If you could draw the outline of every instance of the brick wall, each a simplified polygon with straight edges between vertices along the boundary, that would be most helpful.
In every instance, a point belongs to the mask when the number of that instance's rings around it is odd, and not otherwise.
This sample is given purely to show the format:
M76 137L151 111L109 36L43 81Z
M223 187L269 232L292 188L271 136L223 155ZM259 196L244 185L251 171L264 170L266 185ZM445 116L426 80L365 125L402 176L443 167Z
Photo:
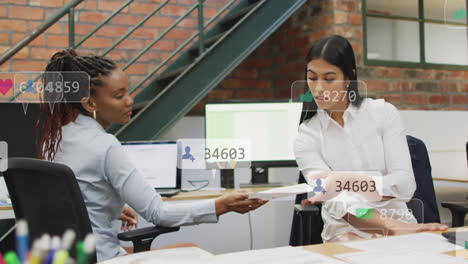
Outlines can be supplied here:
M24 38L67 2L67 0L9 0L0 2L0 53L4 52ZM153 17L146 22L143 27L135 31L128 40L123 41L117 48L107 55L114 60L121 66L125 64L154 39L161 35L164 31L195 4L198 0L171 0L168 5L163 8ZM68 47L68 18L66 15L59 23L54 25L17 54L7 62L0 66L0 72L23 71L43 71L48 60L56 52ZM78 53L101 54L150 12L156 8L164 0L137 0L125 9L78 48ZM125 72L129 74L131 85L134 85L166 58L189 37L196 32L198 27L197 10L194 10L191 16L180 23L177 28L169 33ZM76 43L127 1L121 0L86 0L75 8ZM229 0L207 0L205 4L204 13L206 21L213 17Z
M239 99L290 98L290 87L293 82L304 78L305 63L304 59L309 48L315 41L325 36L335 34L346 37L351 43L356 54L358 67L358 78L367 83L367 97L383 98L394 104L400 109L462 110L468 110L468 71L407 68L365 66L363 58L363 37L361 0L310 0L281 26L279 30L268 39L214 90L206 98L211 99ZM191 114L203 114L203 101L192 110Z

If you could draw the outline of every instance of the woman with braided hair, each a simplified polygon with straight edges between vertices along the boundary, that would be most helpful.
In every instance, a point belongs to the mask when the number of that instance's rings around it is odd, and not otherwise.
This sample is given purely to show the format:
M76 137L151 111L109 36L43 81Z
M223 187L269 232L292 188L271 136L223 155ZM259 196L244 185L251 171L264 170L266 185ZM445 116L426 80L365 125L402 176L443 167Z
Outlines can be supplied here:
M147 183L142 175L128 159L119 141L104 130L112 124L126 124L131 118L133 99L129 93L127 76L113 61L99 56L81 56L72 50L65 50L54 54L47 66L45 77L54 72L82 72L89 75L89 87L80 87L83 97L79 103L74 103L64 95L63 102L55 103L52 112L47 103L42 105L43 113L39 125L42 134L39 144L40 158L64 164L72 169L76 177L86 205L94 234L98 236L97 251L98 262L120 255L117 228L113 228L112 222L127 217L134 218L128 209L122 211L126 203L148 221L156 225L167 226L175 226L217 222L220 215L229 212L245 213L263 205L267 201L247 199L248 195L244 193L233 193L214 200L206 200L184 204L176 204L164 203L158 193ZM63 82L70 81L72 74L62 74ZM45 101L50 100L51 94L43 94ZM89 90L89 95L83 92Z

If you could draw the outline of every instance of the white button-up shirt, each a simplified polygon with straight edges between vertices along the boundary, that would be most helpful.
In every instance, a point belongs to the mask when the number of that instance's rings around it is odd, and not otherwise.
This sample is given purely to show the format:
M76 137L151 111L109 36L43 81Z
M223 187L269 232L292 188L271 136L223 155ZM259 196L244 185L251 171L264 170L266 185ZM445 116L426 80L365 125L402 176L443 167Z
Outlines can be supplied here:
M359 108L350 104L343 115L344 123L343 128L323 110L319 109L315 115L301 124L294 146L295 154L299 168L306 179L316 173L326 171L349 171L367 175L375 179L379 186L378 190L380 195L396 197L396 199L385 201L367 201L355 193L342 193L337 197L323 203L322 214L324 225L322 236L324 241L332 239L339 235L350 232L365 238L370 238L372 230L360 230L352 226L342 218L348 213L356 215L356 208L374 208L381 213L408 223L416 223L414 216L408 210L405 202L411 200L416 187L411 161L404 128L398 110L392 105L381 100L365 99Z
M206 200L181 204L173 204L163 202L160 195L150 185L126 155L120 143L113 135L106 132L101 125L91 118L80 114L75 121L68 124L62 128L62 139L59 145L59 149L53 161L67 165L72 169L79 184L90 219L94 235L98 235L97 252L98 261L102 261L119 255L119 241L116 234L120 231L112 227L112 222L117 221L125 203L126 203L149 222L163 226L175 226L205 223L213 223L218 221L216 213L214 200Z

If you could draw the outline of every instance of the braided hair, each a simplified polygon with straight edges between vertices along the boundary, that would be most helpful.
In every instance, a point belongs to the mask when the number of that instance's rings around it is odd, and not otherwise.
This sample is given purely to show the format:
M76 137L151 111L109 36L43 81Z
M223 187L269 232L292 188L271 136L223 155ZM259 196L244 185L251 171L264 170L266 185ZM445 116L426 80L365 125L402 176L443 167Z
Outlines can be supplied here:
M38 136L39 158L42 159L53 160L57 151L62 138L62 127L75 120L79 114L90 115L80 103L73 102L67 99L67 95L63 93L63 99L55 103L46 103L49 102L55 102L54 98L58 98L56 94L43 93L40 107L41 113L37 121L36 126L40 135ZM55 53L46 67L43 77L43 82L48 84L47 78L51 78L48 72L81 72L87 74L86 78L88 82L84 82L88 87L80 88L83 97L95 95L97 87L102 87L104 84L101 78L110 74L113 70L117 69L117 65L113 61L101 56L79 56L72 48ZM76 75L68 74L62 74L62 81L76 80ZM87 94L82 93L87 90Z

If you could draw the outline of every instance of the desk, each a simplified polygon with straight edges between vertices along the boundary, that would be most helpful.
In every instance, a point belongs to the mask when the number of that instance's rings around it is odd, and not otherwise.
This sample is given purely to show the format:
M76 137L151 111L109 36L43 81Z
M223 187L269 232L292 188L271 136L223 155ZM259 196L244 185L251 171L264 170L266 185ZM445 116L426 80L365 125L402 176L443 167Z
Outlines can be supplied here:
M308 251L319 254L323 256L334 258L343 262L344 263L349 263L336 257L337 255L351 253L360 252L361 250L348 247L344 246L339 243L328 243L326 244L322 244L307 246L302 247ZM468 254L465 255L464 253L468 252L468 250L459 250L457 258L464 259L462 258L468 259ZM212 252L202 247L199 248L213 256L219 255ZM448 255L455 256L455 251L441 253ZM262 263L266 262L260 260L262 256L257 254L257 262ZM172 247L163 247L154 250L162 250L167 249ZM432 234L440 235L441 232L427 232ZM234 261L239 256L231 256ZM121 263L133 263L130 261L124 261ZM392 248L388 248L389 253L392 253ZM383 238L375 238L371 240L378 239L385 239ZM214 263L222 263L218 261L214 261ZM448 231L454 231L457 229L452 229ZM167 261L170 263L176 263L171 261ZM211 263L210 261L206 261L206 263ZM272 247L271 250L273 250L276 248ZM242 251L239 255L243 255ZM284 263L290 263L285 261ZM318 263L317 261L312 263ZM327 261L322 263L328 263ZM261 254L266 254L265 252ZM245 258L245 254L243 257Z
M309 251L333 258L337 255L341 254L357 252L360 252L361 250L348 247L344 246L339 243L327 243L325 244L321 244L306 246L304 246L304 249ZM468 259L468 250L460 250L457 255L462 257L466 259ZM451 251L449 252L442 253L447 255L456 256L456 251ZM439 231L436 231L438 232L431 232L429 233L439 234L439 235L443 232ZM453 228L448 230L449 231L453 231L457 230ZM375 239L384 239L382 238L372 238ZM462 253L459 252L461 251Z

